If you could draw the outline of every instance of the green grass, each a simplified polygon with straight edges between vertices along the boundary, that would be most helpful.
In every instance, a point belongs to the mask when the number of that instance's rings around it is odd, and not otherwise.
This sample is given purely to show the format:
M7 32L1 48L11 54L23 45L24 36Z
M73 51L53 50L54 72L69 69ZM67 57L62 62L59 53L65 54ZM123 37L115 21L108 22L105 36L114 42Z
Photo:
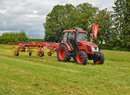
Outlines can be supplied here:
M88 61L90 62L86 66L75 64L77 63L72 62L68 63L58 62L56 56L57 55L50 56L52 57L45 56L41 58L40 58L36 56L36 51L30 58L27 53L22 53L17 57L13 56L13 46L7 45L0 45L0 95L130 95L130 52L112 51L110 51L106 50L102 51L105 55L106 61L105 59L105 64L101 65L94 65L92 61Z

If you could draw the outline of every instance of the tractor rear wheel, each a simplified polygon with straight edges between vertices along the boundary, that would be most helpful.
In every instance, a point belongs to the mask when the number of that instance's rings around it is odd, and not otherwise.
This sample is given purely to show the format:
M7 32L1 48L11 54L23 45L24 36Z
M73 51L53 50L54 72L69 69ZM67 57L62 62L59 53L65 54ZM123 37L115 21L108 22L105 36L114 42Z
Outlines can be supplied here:
M103 64L104 62L104 58L105 60L104 55L102 52L98 52L96 53L95 54L95 58L93 60L94 63L97 64Z
M78 64L86 65L88 58L88 57L85 51L79 51L76 56L76 60Z
M57 51L57 57L59 61L65 62L70 61L71 58L70 53L65 45L60 45Z

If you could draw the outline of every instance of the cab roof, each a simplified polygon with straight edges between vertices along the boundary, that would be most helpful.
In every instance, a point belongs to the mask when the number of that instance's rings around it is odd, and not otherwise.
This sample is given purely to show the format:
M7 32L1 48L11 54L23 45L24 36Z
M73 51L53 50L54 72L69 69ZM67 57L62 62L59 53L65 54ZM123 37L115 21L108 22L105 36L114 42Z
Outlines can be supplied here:
M87 33L87 32L83 30L71 29L69 30L65 30L62 32L80 32Z

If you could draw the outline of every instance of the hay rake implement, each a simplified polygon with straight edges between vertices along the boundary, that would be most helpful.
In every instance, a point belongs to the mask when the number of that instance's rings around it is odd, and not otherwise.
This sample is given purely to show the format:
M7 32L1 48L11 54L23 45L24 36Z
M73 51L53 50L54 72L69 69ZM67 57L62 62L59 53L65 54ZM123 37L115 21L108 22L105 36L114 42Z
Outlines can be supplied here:
M51 56L53 52L55 52L57 49L59 45L58 43L44 43L46 42L38 43L35 42L29 43L20 42L18 45L18 47L14 50L14 54L15 56L19 56L20 54L20 52L28 52L29 56L31 56L33 51L33 49L37 49L38 50L37 55L37 56L42 57L44 56L44 52L47 50L49 50L48 55L49 56Z

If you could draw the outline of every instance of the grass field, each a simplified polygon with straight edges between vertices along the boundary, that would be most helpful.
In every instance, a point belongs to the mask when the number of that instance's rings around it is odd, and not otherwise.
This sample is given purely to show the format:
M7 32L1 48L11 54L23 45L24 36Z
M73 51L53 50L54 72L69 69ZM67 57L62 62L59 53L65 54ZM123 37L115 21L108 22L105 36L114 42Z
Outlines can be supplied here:
M23 53L18 57L13 56L13 50L12 46L8 45L0 45L0 95L130 95L130 52L112 51L110 51L106 50L102 51L105 55L106 59L105 64L101 65L94 65L92 61L88 61L90 62L86 66L75 64L77 63L72 62L68 63L58 62L57 59L55 55L51 56L52 57L45 56L41 58L37 57L35 53L30 58L27 53Z

